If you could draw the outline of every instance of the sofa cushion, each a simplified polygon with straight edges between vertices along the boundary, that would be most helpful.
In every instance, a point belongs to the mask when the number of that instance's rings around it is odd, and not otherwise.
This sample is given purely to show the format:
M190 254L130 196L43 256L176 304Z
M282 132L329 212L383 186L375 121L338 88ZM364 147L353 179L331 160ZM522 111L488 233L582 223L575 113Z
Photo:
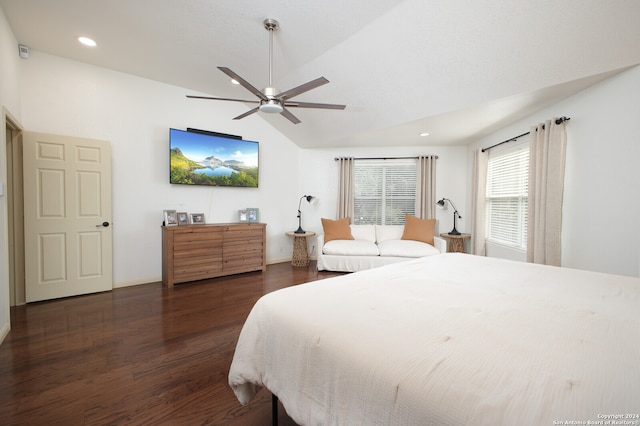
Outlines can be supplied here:
M376 233L376 242L382 242L388 240L400 240L402 237L404 229L404 225L375 225Z
M356 225L352 224L351 226L350 224L351 234L355 240L367 240L372 242L376 242L376 233L374 225Z
M381 256L406 257L412 258L429 256L437 254L441 252L432 245L426 243L413 240L389 240L378 243L378 248Z
M350 218L346 217L338 220L333 220L321 218L324 234L324 239L325 243L334 240L353 240L349 224Z
M402 240L412 240L424 242L433 245L433 241L435 224L435 219L421 219L406 213L404 229Z
M359 240L333 240L325 243L322 248L323 254L328 255L366 256L379 256L378 246L372 241L357 239Z

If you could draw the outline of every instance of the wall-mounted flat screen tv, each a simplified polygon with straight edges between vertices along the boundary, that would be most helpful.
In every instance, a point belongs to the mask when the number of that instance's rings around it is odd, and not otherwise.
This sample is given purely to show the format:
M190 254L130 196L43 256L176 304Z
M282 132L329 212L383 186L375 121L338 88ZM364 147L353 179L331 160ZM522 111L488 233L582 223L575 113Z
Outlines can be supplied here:
M245 140L237 136L193 129L186 131L174 129L170 129L170 183L175 184L239 187L258 188L258 152L258 142Z

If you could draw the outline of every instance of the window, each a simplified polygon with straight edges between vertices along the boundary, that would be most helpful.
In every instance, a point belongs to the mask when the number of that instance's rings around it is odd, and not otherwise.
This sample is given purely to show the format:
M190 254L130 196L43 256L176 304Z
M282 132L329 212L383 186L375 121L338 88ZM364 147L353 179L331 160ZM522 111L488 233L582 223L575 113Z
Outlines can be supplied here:
M527 240L528 175L529 169L529 145L527 141L511 148L507 151L498 152L489 158L487 174L487 196L486 200L487 240L526 251Z
M402 225L405 221L405 213L415 214L416 185L417 179L416 160L407 159L398 160L360 160L354 166L354 224Z

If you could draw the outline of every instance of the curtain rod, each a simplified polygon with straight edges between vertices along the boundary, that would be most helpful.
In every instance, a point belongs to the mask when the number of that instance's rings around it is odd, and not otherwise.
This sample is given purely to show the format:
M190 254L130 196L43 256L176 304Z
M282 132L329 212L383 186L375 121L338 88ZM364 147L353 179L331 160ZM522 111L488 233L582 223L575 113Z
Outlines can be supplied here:
M403 159L417 159L420 157L416 156L412 156L414 157L365 157L353 158L353 160L384 160ZM440 158L436 154L435 156L431 155L423 156L425 157L432 157L436 159ZM335 156L334 160L337 161L341 158ZM345 158L347 157L342 157Z
M481 152L484 152L491 149L503 144L516 140L523 136L530 134L530 132L525 132L527 133L524 133L504 141L483 149L482 148ZM564 117L564 116L555 120L555 124L558 125L566 121L570 121L570 117ZM543 128L544 130L544 126L543 124Z

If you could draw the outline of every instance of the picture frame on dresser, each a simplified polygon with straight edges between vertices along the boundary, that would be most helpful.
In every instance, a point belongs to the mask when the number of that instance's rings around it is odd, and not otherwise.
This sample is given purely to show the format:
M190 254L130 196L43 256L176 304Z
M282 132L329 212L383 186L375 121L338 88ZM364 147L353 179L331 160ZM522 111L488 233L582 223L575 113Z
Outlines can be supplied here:
M187 212L177 212L177 221L179 226L185 225L189 225L190 223L189 216Z
M238 218L240 223L247 223L248 221L248 219L247 210L239 210L239 214Z
M193 213L191 215L190 214L191 224L196 225L202 225L206 223L205 221L205 217L204 213Z
M163 211L164 219L164 225L167 226L176 226L178 225L177 214L176 210L165 210Z
M250 223L258 223L259 221L259 209L257 208L248 208L246 209L247 213L248 221Z

